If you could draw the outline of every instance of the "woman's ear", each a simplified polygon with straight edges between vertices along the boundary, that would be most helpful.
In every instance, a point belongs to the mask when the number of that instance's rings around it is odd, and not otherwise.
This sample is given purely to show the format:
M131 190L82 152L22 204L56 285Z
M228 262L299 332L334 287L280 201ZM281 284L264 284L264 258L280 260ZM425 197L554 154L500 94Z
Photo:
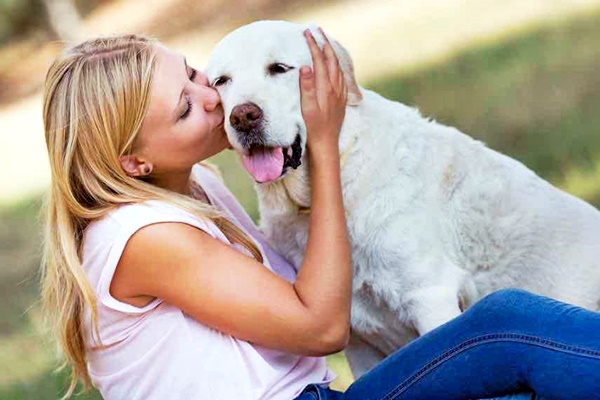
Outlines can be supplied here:
M119 158L120 163L123 170L126 174L132 177L140 177L149 175L152 171L153 167L151 163L138 157L134 155L124 155Z

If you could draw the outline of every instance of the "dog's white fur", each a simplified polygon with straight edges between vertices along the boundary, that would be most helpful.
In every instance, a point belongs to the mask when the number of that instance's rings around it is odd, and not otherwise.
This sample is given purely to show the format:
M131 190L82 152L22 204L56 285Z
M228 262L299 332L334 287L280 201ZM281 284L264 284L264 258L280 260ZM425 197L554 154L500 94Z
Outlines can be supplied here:
M452 318L486 294L501 288L518 287L591 309L598 309L600 296L600 213L590 205L553 187L517 161L496 152L456 130L422 117L417 110L389 100L355 85L350 56L340 45L334 42L351 94L340 138L340 150L347 160L342 167L342 182L354 267L352 320L353 336L347 353L356 377L382 358L418 335L429 331ZM298 132L305 147L306 132L301 113L298 80L299 66L313 64L302 31L308 27L285 22L261 21L237 29L219 43L210 58L206 71L211 82L219 76L228 76L230 80L218 87L224 107L228 138L235 149L243 152L228 119L233 106L251 101L262 107L266 120L264 136L271 145L290 146ZM303 154L301 166L274 182L257 185L262 229L275 248L298 267L301 263L307 241L308 217L298 209L311 206L307 156ZM266 66L275 62L295 67L284 74L268 75Z

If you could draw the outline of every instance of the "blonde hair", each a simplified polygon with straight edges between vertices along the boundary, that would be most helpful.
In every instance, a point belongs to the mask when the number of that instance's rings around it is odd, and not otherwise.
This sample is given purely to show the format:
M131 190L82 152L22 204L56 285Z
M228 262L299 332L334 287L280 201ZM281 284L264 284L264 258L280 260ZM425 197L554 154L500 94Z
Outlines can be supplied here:
M155 40L135 35L91 39L69 49L56 59L49 69L45 80L43 112L45 135L51 169L51 187L45 206L44 259L42 265L42 302L49 325L56 335L64 358L63 366L71 366L71 383L64 398L71 396L79 380L88 388L90 381L86 363L83 318L86 307L90 313L95 335L98 339L95 295L81 266L80 249L84 230L90 222L103 217L111 210L123 204L138 203L151 199L165 201L214 222L230 241L244 245L260 262L263 258L254 244L240 229L212 207L189 197L160 188L142 180L130 177L121 168L119 157L131 152L149 104L155 63Z

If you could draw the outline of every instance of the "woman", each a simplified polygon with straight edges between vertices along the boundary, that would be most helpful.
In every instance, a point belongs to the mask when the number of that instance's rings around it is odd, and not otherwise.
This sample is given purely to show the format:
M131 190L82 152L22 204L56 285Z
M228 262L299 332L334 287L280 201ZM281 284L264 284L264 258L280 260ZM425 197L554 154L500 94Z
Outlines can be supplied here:
M340 188L338 140L347 94L335 54L328 43L321 52L309 32L305 33L313 58L314 68L296 66L300 76L302 110L308 132L307 147L311 159L312 199L309 239L302 267L296 277L281 277L289 265L269 247L251 221L209 167L198 163L228 147L219 98L202 73L189 67L182 56L145 37L127 36L89 40L67 51L53 63L47 75L44 98L45 131L52 173L52 184L47 209L43 295L45 310L58 336L66 361L74 371L69 396L78 380L95 385L106 399L414 399L462 399L487 397L529 390L553 398L591 398L600 391L599 315L519 291L503 291L487 297L462 316L418 340L387 359L343 393L326 388L334 378L321 356L342 350L348 341L351 289L351 263ZM557 378L577 372L580 381L569 386Z

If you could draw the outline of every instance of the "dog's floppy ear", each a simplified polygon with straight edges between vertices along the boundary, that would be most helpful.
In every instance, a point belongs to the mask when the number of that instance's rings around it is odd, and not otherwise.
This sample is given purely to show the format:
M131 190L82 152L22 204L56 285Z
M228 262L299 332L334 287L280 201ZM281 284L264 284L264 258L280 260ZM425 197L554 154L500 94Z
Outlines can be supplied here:
M338 58L343 74L346 85L348 89L348 93L347 106L357 106L361 101L363 97L355 78L353 63L348 51L334 39L327 35L328 38ZM316 25L310 24L308 27L313 34L318 45L322 47L324 43L324 40Z

